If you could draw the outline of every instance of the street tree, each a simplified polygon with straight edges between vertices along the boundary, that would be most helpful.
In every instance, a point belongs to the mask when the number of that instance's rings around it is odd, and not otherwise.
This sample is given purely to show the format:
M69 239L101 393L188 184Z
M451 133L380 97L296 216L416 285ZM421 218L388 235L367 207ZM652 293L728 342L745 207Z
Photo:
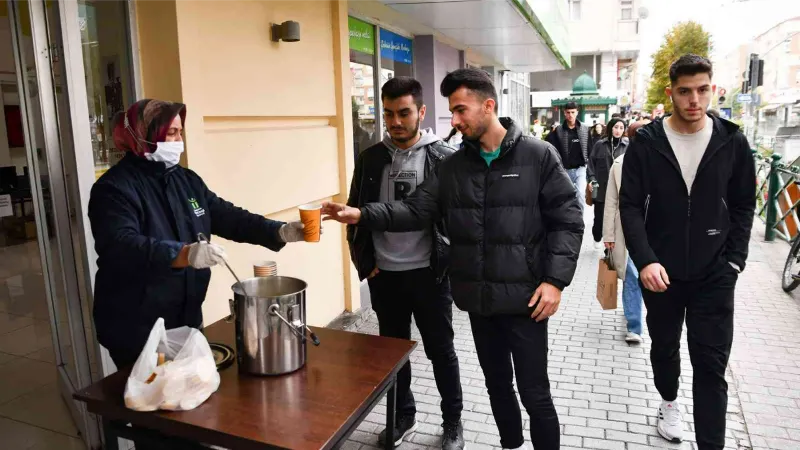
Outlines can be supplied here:
M706 57L711 53L712 47L710 35L699 23L692 21L677 23L664 37L664 41L657 52L653 55L651 80L648 87L646 109L653 110L659 104L663 104L667 113L672 113L672 104L665 92L665 88L670 85L669 72L670 65L684 54L691 53Z

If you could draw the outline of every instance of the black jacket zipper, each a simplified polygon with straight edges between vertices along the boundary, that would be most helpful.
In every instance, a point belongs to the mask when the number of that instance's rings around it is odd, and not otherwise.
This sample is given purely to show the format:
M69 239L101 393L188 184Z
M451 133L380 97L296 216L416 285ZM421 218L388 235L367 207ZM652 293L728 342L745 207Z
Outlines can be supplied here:
M688 200L687 214L686 231L686 244L685 251L686 263L685 261L686 277L688 278L690 271L689 267L690 257L690 251L691 221L691 193L689 193Z

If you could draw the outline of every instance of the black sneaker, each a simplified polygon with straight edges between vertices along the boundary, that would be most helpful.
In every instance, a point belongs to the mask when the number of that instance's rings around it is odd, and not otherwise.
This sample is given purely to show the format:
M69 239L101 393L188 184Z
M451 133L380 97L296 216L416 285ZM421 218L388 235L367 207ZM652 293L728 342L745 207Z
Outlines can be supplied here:
M463 427L461 421L454 424L445 423L443 427L442 450L463 450L465 447L465 442L463 436Z
M399 446L408 435L415 431L418 425L414 416L406 416L404 417L399 417L396 422L394 433L394 447ZM384 429L379 435L378 442L381 447L385 447L386 437L386 430Z

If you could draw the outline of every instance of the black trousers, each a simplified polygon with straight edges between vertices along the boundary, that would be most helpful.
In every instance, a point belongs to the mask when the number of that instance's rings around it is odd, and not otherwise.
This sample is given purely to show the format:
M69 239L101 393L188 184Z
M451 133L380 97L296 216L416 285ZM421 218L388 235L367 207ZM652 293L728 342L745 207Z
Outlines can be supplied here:
M594 215L594 219L592 228L592 232L593 238L595 242L601 242L603 234L604 202L593 201Z
M456 423L460 420L463 406L459 367L453 341L454 335L452 324L452 302L448 278L438 285L432 268L414 270L397 272L383 271L369 281L369 285L373 309L378 317L380 336L411 339L411 317L413 316L420 333L427 358L431 361L436 384L441 397L441 406L444 423ZM414 416L416 412L415 400L411 391L411 365L409 361L398 373L396 405L398 416Z
M652 343L651 354L655 386L665 401L675 400L678 395L680 371L680 341L684 317L686 321L689 353L693 371L693 392L696 441L700 450L723 449L725 442L726 414L728 396L725 375L733 339L734 289L739 274L727 263L723 262L702 280L687 282L673 280L665 293L655 293L642 288L644 302L647 309L647 322Z
M514 390L513 379L516 371L516 379L522 403L530 418L531 441L535 450L558 450L560 445L560 430L558 418L551 395L547 369L548 342L547 321L537 322L527 316L499 316L487 317L470 313L470 320L478 358L485 377L492 410L499 431L502 448L519 448L524 442L521 412Z

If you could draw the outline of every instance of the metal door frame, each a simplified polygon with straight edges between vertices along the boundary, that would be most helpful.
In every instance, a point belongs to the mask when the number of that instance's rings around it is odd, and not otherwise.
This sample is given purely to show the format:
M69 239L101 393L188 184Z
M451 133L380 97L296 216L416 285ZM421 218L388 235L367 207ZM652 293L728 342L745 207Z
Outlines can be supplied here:
M50 59L60 39L66 51L73 43L66 39L66 29L62 28L62 36L49 36L44 0L32 0L28 2L35 68L41 118L34 118L29 102L31 97L25 69L24 49L20 41L21 31L19 24L21 15L26 13L14 0L7 0L15 62L19 87L27 157L31 175L31 185L41 259L56 361L59 388L86 443L89 448L100 448L100 433L97 419L88 413L84 405L72 400L72 392L90 384L92 380L86 334L81 306L81 294L78 283L74 247L75 243L72 238L67 188L62 157L58 118ZM37 154L38 147L43 147L47 162L52 204L54 236L50 236L46 222L45 206ZM56 300L55 289L59 282L63 284L66 306L67 325L70 331L71 355L62 355L57 323L60 306ZM54 273L52 260L53 256L45 240L54 237L60 256L61 273ZM69 108L74 119L74 108L82 103L86 110L86 96L76 98L72 84L67 89ZM41 120L44 142L36 144L35 130L30 126L37 119ZM65 361L74 365L77 386L73 384L64 366ZM65 61L65 79L74 78L70 65ZM64 3L58 3L63 27L65 23ZM77 27L77 19L72 22Z

